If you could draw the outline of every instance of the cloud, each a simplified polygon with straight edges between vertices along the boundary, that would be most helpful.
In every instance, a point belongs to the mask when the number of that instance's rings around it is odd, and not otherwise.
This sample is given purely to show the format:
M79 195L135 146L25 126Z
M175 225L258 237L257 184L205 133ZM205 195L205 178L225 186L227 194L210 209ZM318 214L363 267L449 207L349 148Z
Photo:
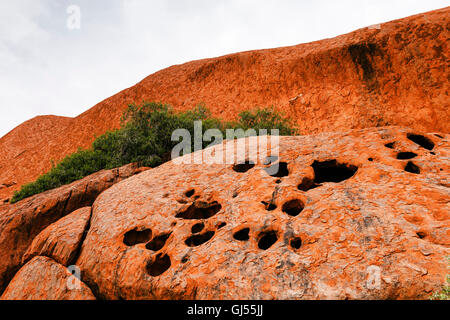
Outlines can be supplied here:
M446 1L434 0L423 1L379 0L356 1L344 0L340 1L324 0L313 1L283 0L258 1L254 0L167 0L163 1L123 0L63 0L59 1L43 0L0 1L0 137L22 122L37 115L52 114L67 116L76 116L102 100L125 88L133 85L152 73L174 64L246 50L292 45L335 36L366 26L446 6ZM71 3L81 8L81 30L69 30L65 24L68 16L66 9Z

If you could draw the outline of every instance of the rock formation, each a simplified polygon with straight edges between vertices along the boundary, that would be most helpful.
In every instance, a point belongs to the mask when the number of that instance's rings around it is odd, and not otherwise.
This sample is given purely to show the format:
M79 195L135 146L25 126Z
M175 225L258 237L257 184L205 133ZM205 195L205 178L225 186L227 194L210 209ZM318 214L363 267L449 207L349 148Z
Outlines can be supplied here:
M37 117L21 125L0 139L0 202L5 201L23 184L32 181L51 168L51 160L57 161L76 151L78 147L89 147L95 136L118 126L121 114L129 103L140 103L144 100L171 103L177 111L189 109L202 102L212 110L213 115L229 120L235 118L240 111L259 106L274 105L287 114L297 123L302 134L306 134L389 125L401 125L428 132L439 131L448 132L450 122L448 96L449 85L448 70L449 66L448 43L450 24L450 7L382 24L377 28L365 28L338 37L290 47L244 52L216 58L200 60L170 67L153 74L134 86L107 99L75 118L52 117Z
M76 118L49 116L30 119L0 139L0 299L410 299L426 299L444 285L448 267L446 258L450 253L450 166L448 76L449 7L364 29L334 38L290 47L245 52L173 66L151 75L136 85L100 103ZM50 169L52 160L57 161L81 147L89 147L95 136L118 126L121 114L129 103L139 103L144 100L170 102L177 111L188 109L203 101L215 116L231 121L240 111L259 106L275 106L295 121L303 136L279 137L278 147L265 154L266 140L254 137L231 141L171 161L151 170L132 164L113 170L104 170L76 182L23 200L13 205L7 204L12 192ZM211 158L240 142L245 142L250 150L235 161L207 164L179 163L196 157Z
M2 215L0 227L2 253L0 275L5 290L1 299L329 299L426 299L445 284L450 242L450 210L448 200L450 196L450 135L442 133L421 133L405 127L385 127L306 136L280 137L279 146L267 154L265 139L254 137L224 143L166 163L157 168L132 176L132 172L141 172L132 166L111 172L105 171L72 184L17 203L15 210ZM246 141L248 154L229 164L179 163L189 159L226 154L241 141ZM71 202L71 198L95 179L97 186L111 185L104 180L120 182L98 195L106 187L96 188L91 200ZM73 263L81 272L76 279L66 267ZM93 205L73 212L75 203L80 206ZM74 289L67 286L74 281L79 285ZM58 204L65 198L64 211ZM67 197L68 190L72 190L72 197Z
M76 259L79 247L88 228L88 224L90 220L91 212L91 207L84 207L62 218L45 229L35 238L22 259L22 264L24 264L36 256L46 256L65 266L68 266L75 262L74 259Z
M90 289L73 277L71 272L63 266L49 258L40 256L34 258L21 269L14 278L0 299L7 300L96 300Z
M445 283L450 241L450 210L449 203L450 171L448 134L423 134L403 127L387 127L307 136L280 137L279 153L268 158L262 153L241 164L177 164L173 161L120 182L100 195L93 205L90 227L76 264L81 268L82 278L98 298L109 299L411 299L425 299ZM229 150L233 140L206 150L205 154L220 154L220 150ZM248 138L248 144L261 150L262 143L254 138Z
M36 195L4 208L0 215L0 294L21 265L23 255L36 237L47 227L77 209L92 205L97 196L102 192L116 183L137 173L141 172L144 168L138 168L133 163L118 169L103 170L71 184ZM53 230L49 229L45 234L40 235L36 241L49 241L57 246L54 249L64 248L62 237L57 240L48 238ZM60 262L67 262L65 259L73 256L64 257L68 252L53 252L50 247L47 253L53 255L57 254ZM38 242L30 250L40 250ZM63 221L55 227L60 227L68 221ZM53 231L62 232L61 228ZM29 254L35 253L29 250Z

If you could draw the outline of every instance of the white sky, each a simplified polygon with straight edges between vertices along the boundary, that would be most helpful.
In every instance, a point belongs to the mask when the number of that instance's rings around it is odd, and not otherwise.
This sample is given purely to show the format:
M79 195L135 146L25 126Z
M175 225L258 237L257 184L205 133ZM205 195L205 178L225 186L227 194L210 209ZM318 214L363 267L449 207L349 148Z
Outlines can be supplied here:
M450 1L436 0L314 0L146 0L0 0L0 137L21 123L37 115L51 114L65 116L76 116L106 98L138 82L150 74L168 66L196 59L218 56L239 51L292 45L332 37L370 25L448 6ZM81 11L81 28L73 30L67 28L67 6L78 5Z

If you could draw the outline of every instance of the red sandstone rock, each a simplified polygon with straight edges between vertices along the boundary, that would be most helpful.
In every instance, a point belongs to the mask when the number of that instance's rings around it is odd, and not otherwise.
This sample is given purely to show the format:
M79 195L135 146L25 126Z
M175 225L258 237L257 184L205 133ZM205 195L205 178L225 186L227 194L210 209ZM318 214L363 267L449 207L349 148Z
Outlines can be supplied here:
M24 266L19 271L9 285L1 297L2 300L96 300L91 291L85 284L74 278L69 270L47 257L35 257Z
M65 266L68 266L75 262L76 257L84 235L88 226L91 212L91 207L84 207L62 218L45 229L35 238L23 257L22 262L24 264L30 260L35 256L46 256Z
M66 215L80 208L87 206L91 206L98 195L112 185L142 170L135 165L131 164L118 169L100 171L83 179L62 187L39 194L23 200L13 205L4 206L0 216L0 294L6 286L8 282L20 267L23 255L34 239L40 232L50 225Z
M431 293L441 289L448 271L446 257L450 252L450 188L449 134L422 134L406 128L388 127L297 137L281 137L278 163L282 169L277 175L259 160L254 166L188 164L176 165L173 161L119 183L100 195L93 205L91 224L76 264L81 268L83 279L95 292L96 297L114 299L427 299ZM252 146L257 146L254 137L249 139ZM223 144L213 148L218 153Z
M450 7L382 24L379 29L365 28L338 37L290 47L243 52L216 58L200 60L170 67L151 75L136 85L107 99L75 118L52 117L38 117L24 123L0 139L0 184L14 179L18 184L0 190L0 199L7 198L24 183L31 182L51 168L51 159L57 161L76 151L78 147L89 147L96 136L120 125L120 117L128 104L149 101L161 101L172 104L176 110L187 110L202 102L211 108L213 115L229 120L234 119L239 112L257 106L275 105L297 123L302 134L307 134L388 125L402 125L428 132L449 132L450 119L448 70L449 66L448 45L450 22Z

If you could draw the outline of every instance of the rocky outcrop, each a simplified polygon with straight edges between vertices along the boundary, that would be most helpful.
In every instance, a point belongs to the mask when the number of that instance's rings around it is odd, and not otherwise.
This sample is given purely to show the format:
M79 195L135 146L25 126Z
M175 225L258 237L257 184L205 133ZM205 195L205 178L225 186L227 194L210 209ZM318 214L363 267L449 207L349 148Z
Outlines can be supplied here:
M450 147L448 134L424 134L408 128L388 127L307 136L281 137L278 152L264 155L264 141L247 138L249 145L258 149L258 156L241 158L243 164L177 164L173 161L117 184L100 195L93 205L90 228L76 263L81 269L83 280L98 297L109 299L425 299L444 284L447 271L446 257L450 252L450 209L448 200L450 195ZM203 156L220 153L223 149L230 150L233 140L204 151Z
M39 116L23 123L8 134L0 139L0 205L5 201L9 200L15 190L19 190L21 185L34 180L40 175L51 169L52 165L51 161L61 159L65 157L55 157L56 154L60 152L64 153L66 147L57 143L51 143L59 136L67 138L66 131L67 127L73 122L73 118L52 116ZM23 181L23 177L34 177ZM42 171L43 166L46 168Z
M34 239L39 233L52 224L68 214L80 208L91 206L99 194L116 183L122 180L142 171L142 168L138 168L134 163L117 169L101 171L68 185L42 193L21 201L15 204L4 207L4 211L0 213L0 294L20 267L23 255Z
M338 37L290 47L244 52L216 58L200 60L170 67L151 75L139 83L107 99L75 118L49 117L39 117L26 122L0 139L0 185L13 180L17 184L0 189L0 199L6 199L23 184L32 181L51 168L51 159L57 161L76 151L78 147L89 147L95 137L119 125L121 116L128 104L149 101L161 101L172 104L176 110L187 110L202 102L211 109L213 115L228 120L233 120L240 111L259 106L276 106L297 124L302 134L306 134L390 125L401 125L428 132L440 131L449 132L450 121L448 68L450 63L448 53L448 42L450 26L450 7L362 29Z
M75 262L76 257L84 236L87 231L91 213L91 207L84 207L62 218L45 229L35 238L23 257L22 262L24 264L36 256L46 256L65 266L68 266Z
M75 277L68 269L49 258L45 257L35 257L20 269L3 294L0 299L3 300L96 300L89 288Z

